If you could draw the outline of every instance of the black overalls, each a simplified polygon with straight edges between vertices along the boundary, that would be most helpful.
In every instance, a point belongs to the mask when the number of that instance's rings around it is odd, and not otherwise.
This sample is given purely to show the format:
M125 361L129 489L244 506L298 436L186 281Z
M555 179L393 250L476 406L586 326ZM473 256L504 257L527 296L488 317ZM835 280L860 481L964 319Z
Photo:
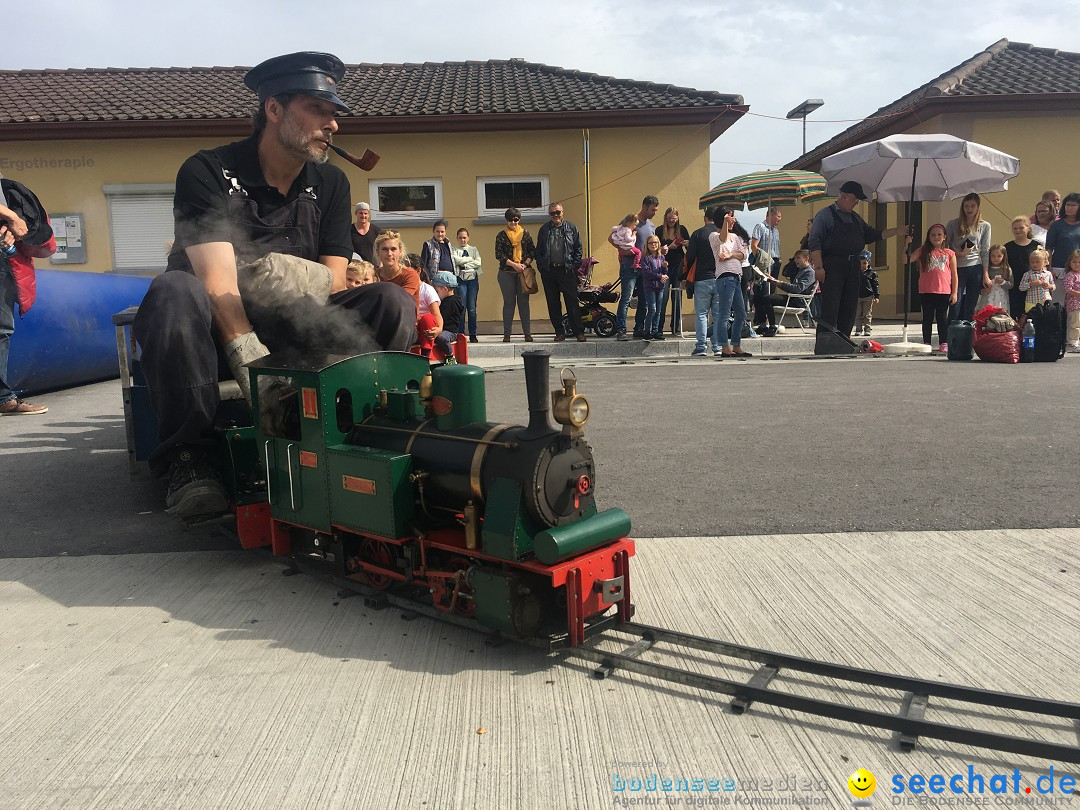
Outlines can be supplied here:
M821 285L822 296L818 330L822 330L824 326L833 326L844 336L850 335L855 323L860 287L860 270L859 255L866 245L862 221L855 214L850 215L851 222L845 223L835 211L833 227L822 247L822 258L826 277Z
M212 322L211 302L203 283L194 275L183 248L170 254L168 271L153 280L133 323L133 333L141 349L140 361L159 423L159 445L150 457L150 467L157 475L165 472L176 444L209 444L212 440L211 430L219 402L218 380L232 378ZM286 312L246 311L258 337L272 352L287 348L329 351L349 354L380 350L406 350L415 337L416 307L412 296L394 284L371 284L335 293L327 306L300 304ZM232 242L238 266L275 252L318 260L320 213L313 188L304 188L296 199L260 217L256 204L230 170L220 169L230 186L224 214L231 226Z

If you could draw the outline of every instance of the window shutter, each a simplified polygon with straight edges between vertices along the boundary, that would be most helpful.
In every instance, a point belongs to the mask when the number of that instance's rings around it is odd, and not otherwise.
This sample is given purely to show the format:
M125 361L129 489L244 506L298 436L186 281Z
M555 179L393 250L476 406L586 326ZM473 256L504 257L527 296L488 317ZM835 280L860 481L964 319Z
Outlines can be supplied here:
M109 193L108 198L113 251L114 269L118 271L164 271L174 234L173 194L169 193Z

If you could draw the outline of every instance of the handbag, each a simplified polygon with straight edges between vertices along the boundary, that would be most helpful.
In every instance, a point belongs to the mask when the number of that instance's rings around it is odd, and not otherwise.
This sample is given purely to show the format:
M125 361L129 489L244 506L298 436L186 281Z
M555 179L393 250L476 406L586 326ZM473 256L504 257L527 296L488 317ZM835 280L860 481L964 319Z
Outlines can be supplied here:
M523 270L518 275L519 288L522 293L531 295L538 293L538 286L534 268L530 265L525 265Z

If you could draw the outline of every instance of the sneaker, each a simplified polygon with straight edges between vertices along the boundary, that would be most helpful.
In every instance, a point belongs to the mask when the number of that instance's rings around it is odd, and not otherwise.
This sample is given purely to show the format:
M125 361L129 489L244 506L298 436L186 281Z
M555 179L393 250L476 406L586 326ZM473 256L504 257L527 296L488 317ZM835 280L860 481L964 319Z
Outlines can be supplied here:
M47 406L34 405L18 398L14 398L0 406L0 416L17 415L35 415L42 414L48 411Z
M556 335L554 338L554 342L561 342L565 341L566 337L565 335Z
M622 331L617 333L616 339L619 341L628 341L629 337L625 331Z
M652 339L658 341L663 341L667 339L662 332L658 333L652 335Z
M479 342L477 336L475 335L471 335L469 339L469 342L474 344Z
M726 356L721 349L714 349L713 352L714 356Z
M201 517L221 514L227 510L228 503L223 486L216 471L205 460L199 452L189 447L180 447L176 451L169 469L165 511L187 521Z
M582 333L577 335L576 340L579 342L586 342L587 339L584 333Z
M948 346L947 342L940 342L938 350L940 354L946 354L948 350Z
M863 335L865 336L869 336L873 333L870 327L865 327L863 331Z
M693 357L707 357L708 355L706 351L702 349L702 350L695 349L690 356Z

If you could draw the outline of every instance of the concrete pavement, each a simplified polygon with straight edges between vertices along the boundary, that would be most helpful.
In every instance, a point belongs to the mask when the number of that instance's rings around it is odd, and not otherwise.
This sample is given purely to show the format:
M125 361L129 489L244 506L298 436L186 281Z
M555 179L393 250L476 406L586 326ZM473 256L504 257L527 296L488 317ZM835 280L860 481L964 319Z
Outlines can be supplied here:
M791 799L817 806L848 808L847 775L862 766L878 775L877 804L889 804L892 774L1020 773L1029 787L1051 764L929 741L905 755L887 733L759 706L737 717L715 696L633 675L594 681L585 667L512 645L488 648L478 634L425 619L403 622L395 610L374 612L313 577L282 577L273 561L237 550L222 534L182 529L163 514L156 484L128 482L118 385L114 382L38 397L51 411L42 417L0 419L0 502L6 518L0 556L0 808L224 807L281 808L585 808L618 806L619 799L662 796L616 790L620 780L649 777L737 780L731 801ZM950 467L950 453L1006 457L991 478L1004 488L1030 474L1046 451L1022 433L978 445L975 429L988 414L1051 414L1047 445L1065 442L1064 465L1038 491L1069 504L1078 479L1069 431L1058 431L1076 374L1073 359L1037 368L948 363L945 359L698 363L672 357L613 368L579 366L578 375L597 412L587 432L599 460L603 504L627 507L641 535L633 578L639 620L691 633L861 666L1073 701L1080 695L1080 656L1073 642L1080 585L1080 530L1075 509L1009 506L991 525L978 510L959 509L960 522L940 528L965 494L991 498L966 462ZM819 490L829 460L794 455L771 474L752 454L781 452L785 442L745 441L747 428L778 420L780 434L812 412L815 430L800 435L821 453L831 419L860 390L892 401L882 420L895 422L897 440L870 437L837 493L894 467L921 485L916 498L884 508L885 518L928 504L924 519L910 529L824 531L830 511L849 521L851 497L823 496L824 510L785 505L782 495L803 478ZM1076 744L1076 730L1057 721L1001 720L947 708L937 717ZM934 416L933 437L913 450L941 447L929 474L895 451L920 425L892 418L921 404ZM520 375L507 370L489 375L489 416L521 421L525 412ZM841 699L879 710L898 710L897 694L861 689L841 692ZM1009 392L1007 401L971 411L973 391ZM799 678L778 681L777 688L822 694L816 681ZM719 456L703 449L719 447L727 423L740 438ZM701 656L687 653L665 660L702 670ZM1007 522L1027 512L1047 514L1022 529ZM748 679L751 670L729 660L721 673ZM777 500L759 514L751 507L776 489ZM730 473L735 458L750 460L737 478ZM1055 778L1078 769L1058 764Z

